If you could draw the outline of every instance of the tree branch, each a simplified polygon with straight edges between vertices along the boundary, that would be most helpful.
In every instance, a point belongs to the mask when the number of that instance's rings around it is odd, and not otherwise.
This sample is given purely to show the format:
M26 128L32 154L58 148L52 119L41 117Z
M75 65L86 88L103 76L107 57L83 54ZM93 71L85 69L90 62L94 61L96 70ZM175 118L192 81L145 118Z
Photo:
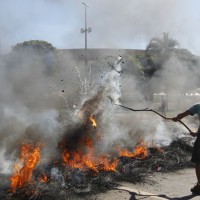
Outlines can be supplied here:
M162 115L156 111L152 109L144 108L146 109L135 109L124 106L123 105L115 104L116 105L127 109L131 111L137 111L135 112L140 111L148 111L153 112L161 117L166 120L172 120L172 118L168 118ZM192 132L188 126L180 120L177 121L180 122L191 134Z

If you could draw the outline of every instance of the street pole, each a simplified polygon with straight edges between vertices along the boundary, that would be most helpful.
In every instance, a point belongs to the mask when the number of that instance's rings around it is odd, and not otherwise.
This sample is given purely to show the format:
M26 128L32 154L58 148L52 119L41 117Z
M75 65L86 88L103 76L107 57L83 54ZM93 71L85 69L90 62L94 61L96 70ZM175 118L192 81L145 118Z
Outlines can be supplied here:
M1 37L0 38L0 56L2 52L1 53L2 48Z
M87 53L87 6L85 3L85 50Z
M89 33L93 30L91 28L87 28L87 7L89 7L89 5L88 5L84 2L81 3L85 6L85 28L83 28L81 29L81 33L85 33L85 68L87 65L87 33Z

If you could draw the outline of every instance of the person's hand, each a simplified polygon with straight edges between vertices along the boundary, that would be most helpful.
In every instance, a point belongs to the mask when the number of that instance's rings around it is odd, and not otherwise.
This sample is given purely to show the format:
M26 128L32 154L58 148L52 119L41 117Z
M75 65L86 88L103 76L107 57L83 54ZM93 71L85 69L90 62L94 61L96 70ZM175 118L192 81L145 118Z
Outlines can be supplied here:
M197 136L197 132L190 132L190 134L191 136L196 137Z
M178 117L178 116L171 119L175 122L176 122L180 120Z
M182 114L179 114L175 117L171 119L175 122L176 122L181 120L182 118Z

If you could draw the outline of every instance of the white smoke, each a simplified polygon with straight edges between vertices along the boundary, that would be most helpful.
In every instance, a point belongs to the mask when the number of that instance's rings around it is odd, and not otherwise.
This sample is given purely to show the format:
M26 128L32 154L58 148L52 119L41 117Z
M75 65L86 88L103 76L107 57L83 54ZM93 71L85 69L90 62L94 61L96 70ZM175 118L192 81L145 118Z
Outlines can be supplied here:
M7 172L12 169L8 166L12 163L10 161L15 158L15 154L21 144L26 143L36 143L40 142L43 146L43 155L49 157L51 153L55 153L55 150L58 144L59 132L61 126L58 120L58 112L54 110L50 110L34 113L36 112L31 112L26 108L22 109L22 106L19 110L15 108L4 107L1 111L2 121L0 132L1 142L1 150L0 154L1 158L1 164L0 168L1 172Z
M168 124L153 113L147 112L132 112L119 108L116 104L123 104L138 109L149 107L150 108L158 109L158 104L146 102L141 88L143 87L137 76L131 74L131 77L124 73L121 58L115 60L112 66L102 66L102 71L91 71L91 82L81 76L82 65L76 65L73 57L67 57L63 56L58 64L56 73L49 77L45 72L45 67L39 58L34 60L23 58L24 63L14 64L8 69L4 62L1 63L0 84L1 89L0 94L1 101L0 106L0 142L1 146L0 155L2 159L1 170L5 171L9 164L14 159L17 148L23 142L36 142L41 141L44 145L42 155L47 156L56 154L56 148L63 130L70 124L75 124L73 120L78 118L77 113L83 104L83 100L92 100L92 96L102 90L102 98L97 98L98 110L102 110L102 133L104 137L102 142L103 150L112 149L113 145L120 143L121 145L133 147L142 137L146 142L153 141L160 144L169 143L172 139L180 131L174 131L175 125L173 121ZM171 57L162 70L158 71L149 83L154 88L159 89L160 86L166 85L173 94L177 92L184 91L184 83L190 80L190 87L195 87L198 79L198 71L191 71L189 66L185 63L180 62L176 57ZM179 107L173 111L180 111L190 105L188 101L184 106L180 106L179 96L173 96L173 102L178 102ZM96 79L97 74L102 78ZM64 116L65 120L60 118ZM102 64L97 63L97 66ZM60 115L63 111L63 116Z

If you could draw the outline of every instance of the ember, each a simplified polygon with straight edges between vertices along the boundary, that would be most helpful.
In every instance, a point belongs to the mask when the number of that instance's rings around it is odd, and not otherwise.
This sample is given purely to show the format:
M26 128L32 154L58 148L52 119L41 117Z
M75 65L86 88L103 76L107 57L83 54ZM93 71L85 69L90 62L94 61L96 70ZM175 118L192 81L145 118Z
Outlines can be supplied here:
M95 129L97 125L95 120L92 114L90 117L90 121L92 122L92 125Z
M44 183L45 183L49 180L48 179L47 175L43 174L42 174L40 178L39 176L39 182Z

